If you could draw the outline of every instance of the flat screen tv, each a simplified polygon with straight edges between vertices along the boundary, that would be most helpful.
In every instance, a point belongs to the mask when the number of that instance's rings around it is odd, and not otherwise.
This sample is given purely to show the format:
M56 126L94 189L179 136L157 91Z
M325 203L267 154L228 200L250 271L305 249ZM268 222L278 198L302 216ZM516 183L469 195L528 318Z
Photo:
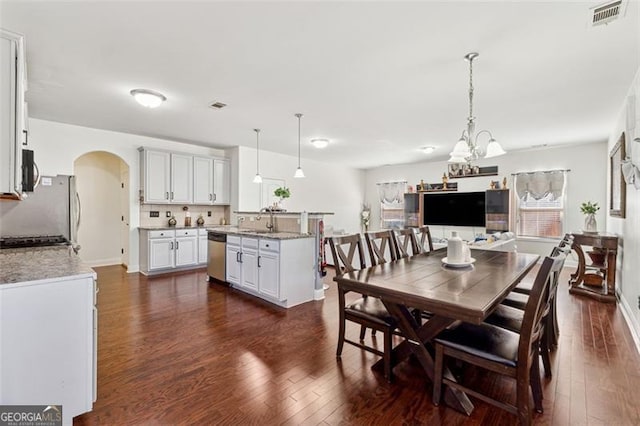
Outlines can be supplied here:
M474 226L484 227L486 222L485 219L485 191L480 192L475 192L425 193L423 201L423 220L424 224L429 225L467 226L473 227Z

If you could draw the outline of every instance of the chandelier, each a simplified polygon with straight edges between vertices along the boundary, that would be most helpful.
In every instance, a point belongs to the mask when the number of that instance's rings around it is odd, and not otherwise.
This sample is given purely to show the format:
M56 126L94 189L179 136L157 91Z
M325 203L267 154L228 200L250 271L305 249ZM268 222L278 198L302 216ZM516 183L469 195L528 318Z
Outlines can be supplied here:
M465 55L465 59L469 62L469 116L467 119L467 128L463 131L461 136L450 155L449 163L465 163L482 158L488 158L500 156L507 153L493 137L490 131L485 130L475 133L475 118L473 115L473 61L480 55L474 51ZM489 135L489 141L485 151L478 146L478 137L485 133Z

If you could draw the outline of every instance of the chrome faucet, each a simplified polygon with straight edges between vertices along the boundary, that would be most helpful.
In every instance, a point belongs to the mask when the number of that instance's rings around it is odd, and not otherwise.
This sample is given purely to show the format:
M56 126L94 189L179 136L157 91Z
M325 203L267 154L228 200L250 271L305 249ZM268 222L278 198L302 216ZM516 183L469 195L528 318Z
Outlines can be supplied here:
M274 216L273 212L274 213L273 209L268 207L265 207L260 210L260 214L269 212L269 221L266 225L266 227L270 233L275 231Z

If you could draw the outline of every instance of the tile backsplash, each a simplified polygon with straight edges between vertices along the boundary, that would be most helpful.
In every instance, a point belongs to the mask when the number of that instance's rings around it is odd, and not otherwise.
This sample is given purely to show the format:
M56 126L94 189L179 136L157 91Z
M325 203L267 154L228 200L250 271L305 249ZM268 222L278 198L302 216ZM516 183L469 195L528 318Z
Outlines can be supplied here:
M142 204L140 208L140 227L160 226L164 226L168 225L169 217L166 216L166 212L171 212L171 215L175 216L178 226L183 226L185 223L186 211L182 210L184 206L175 204L171 205ZM197 226L196 220L201 214L205 221L204 226L220 225L223 219L228 224L230 215L230 206L189 205L188 208L191 218L191 226ZM159 217L150 217L150 211L159 211ZM207 216L210 210L211 216Z

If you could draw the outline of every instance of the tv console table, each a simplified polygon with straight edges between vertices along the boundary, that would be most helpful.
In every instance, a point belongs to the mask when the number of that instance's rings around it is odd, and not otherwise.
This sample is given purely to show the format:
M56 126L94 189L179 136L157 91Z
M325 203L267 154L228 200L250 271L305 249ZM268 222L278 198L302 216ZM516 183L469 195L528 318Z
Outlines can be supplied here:
M572 249L578 254L578 267L569 280L570 287L569 293L583 295L594 298L602 302L613 303L617 302L615 291L615 283L616 263L618 243L618 236L612 234L602 233L589 233L575 232L571 234L574 238ZM603 263L586 265L585 255L581 246L590 246L604 250ZM585 278L588 274L587 269L602 274L603 278L601 285L590 285L585 282Z

